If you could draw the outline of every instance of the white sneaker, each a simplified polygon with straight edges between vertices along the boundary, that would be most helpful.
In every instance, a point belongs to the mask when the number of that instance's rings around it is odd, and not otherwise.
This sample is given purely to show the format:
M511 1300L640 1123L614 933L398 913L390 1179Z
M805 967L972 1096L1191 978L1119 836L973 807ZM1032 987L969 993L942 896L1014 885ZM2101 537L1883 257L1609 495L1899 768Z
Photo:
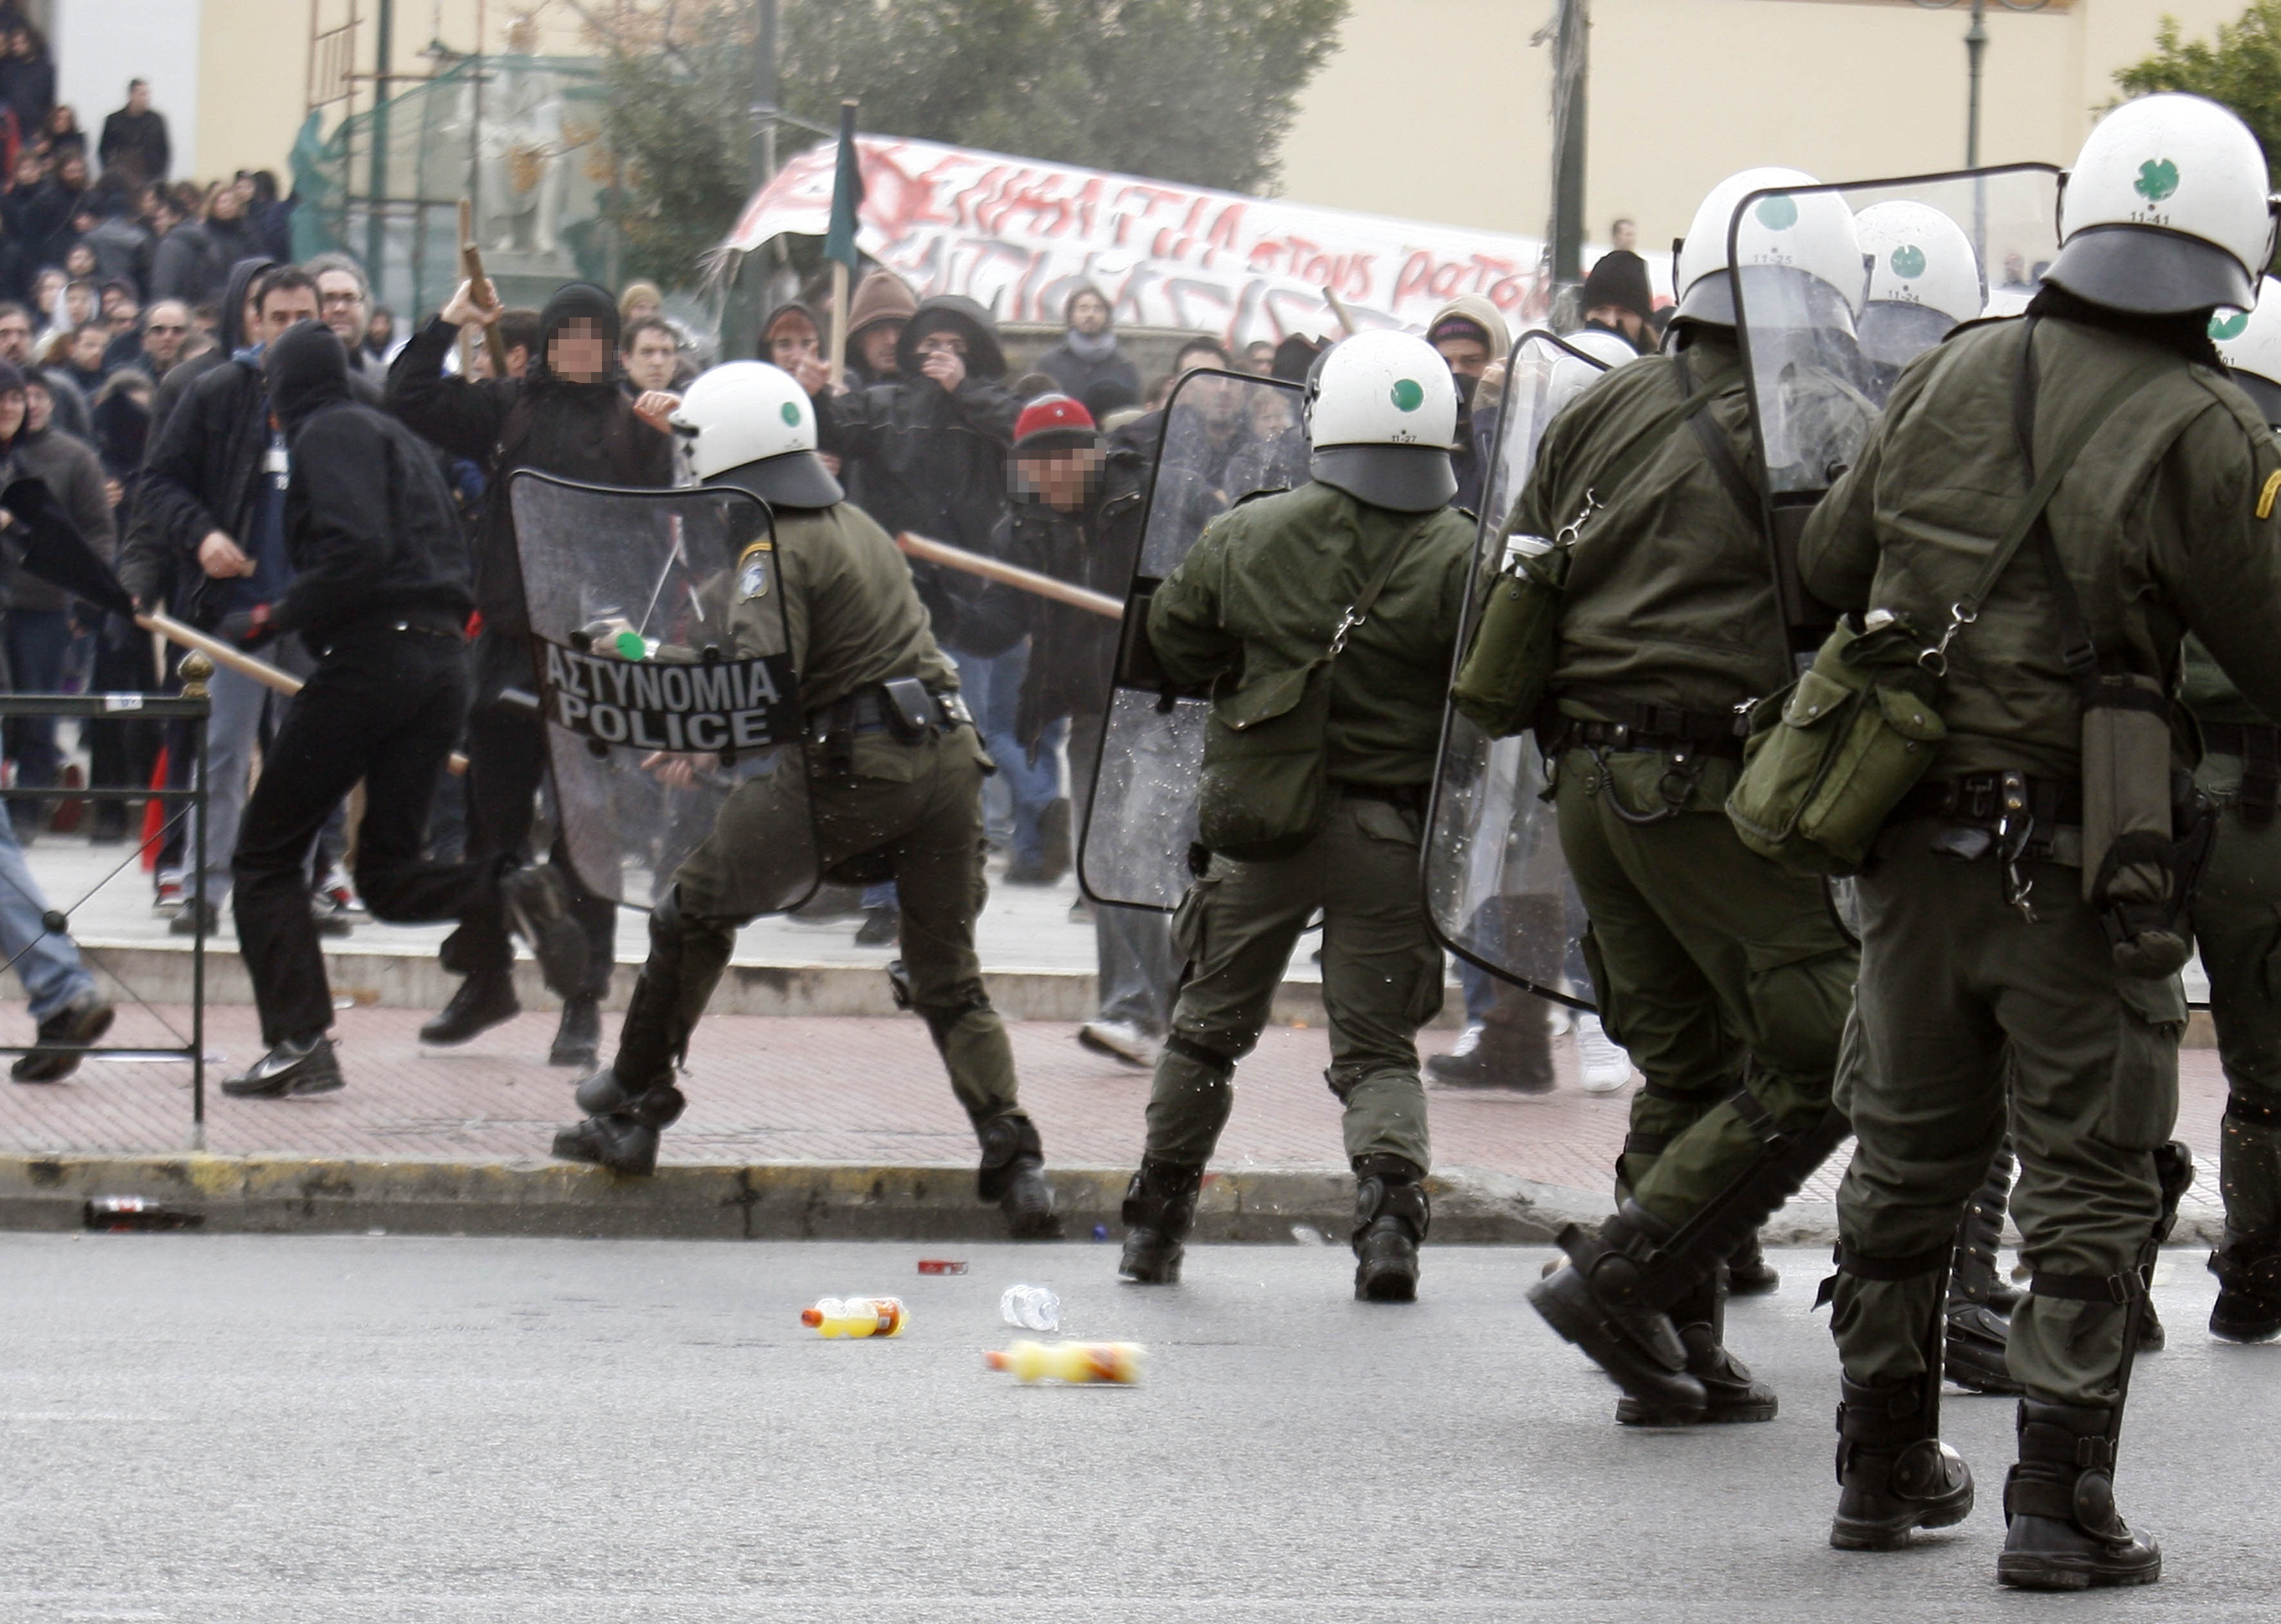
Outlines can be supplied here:
M1086 1049L1111 1056L1135 1068L1153 1069L1162 1048L1161 1040L1151 1036L1135 1024L1128 1021L1098 1019L1081 1025L1076 1038Z
M1582 1086L1589 1094L1610 1094L1621 1090L1631 1079L1632 1067L1626 1051L1607 1036L1597 1016L1579 1014L1574 1029L1581 1063Z
M1472 1056L1481 1044L1485 1030L1482 1024L1468 1022L1449 1052L1449 1059L1465 1059Z

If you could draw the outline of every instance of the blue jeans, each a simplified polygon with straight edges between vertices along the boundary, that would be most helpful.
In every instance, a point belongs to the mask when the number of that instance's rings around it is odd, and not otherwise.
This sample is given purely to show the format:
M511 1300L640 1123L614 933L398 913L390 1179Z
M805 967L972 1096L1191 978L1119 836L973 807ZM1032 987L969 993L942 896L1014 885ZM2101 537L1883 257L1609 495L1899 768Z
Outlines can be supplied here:
M1588 920L1573 880L1566 883L1566 923L1567 940L1562 970L1575 996L1588 1002L1597 1002L1593 985L1579 944ZM1494 1001L1500 978L1452 954L1464 999L1465 1019L1469 1025L1484 1024Z
M999 770L995 782L1003 785L1012 802L1012 855L1015 864L1035 867L1043 862L1043 842L1040 823L1045 811L1060 794L1059 746L1068 727L1064 720L1049 724L1040 741L1034 766L1016 737L1019 702L1032 646L1026 638L1000 655L986 657L951 651L960 676L962 695Z
M49 932L43 922L48 902L31 873L9 820L0 817L0 945L26 989L34 1022L43 1021L81 995L94 991L95 983L68 934Z
M7 660L15 692L27 694L50 694L60 692L71 637L67 610L9 609L6 617ZM26 787L50 787L57 783L60 762L56 717L10 717L6 728L7 753L16 761L18 783ZM27 799L11 802L11 815L21 827L38 828L46 803Z

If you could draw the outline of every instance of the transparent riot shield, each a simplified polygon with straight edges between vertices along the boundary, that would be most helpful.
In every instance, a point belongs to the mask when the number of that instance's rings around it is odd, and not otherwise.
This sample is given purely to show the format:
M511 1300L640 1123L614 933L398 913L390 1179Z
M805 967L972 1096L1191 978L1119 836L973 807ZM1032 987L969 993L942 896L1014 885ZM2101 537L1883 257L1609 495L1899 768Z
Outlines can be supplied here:
M662 898L679 863L706 838L731 790L758 780L773 811L738 868L740 898L755 915L797 908L814 890L819 875L802 739L804 724L768 508L752 495L725 489L630 490L584 485L522 469L509 482L559 826L577 878L593 893L644 910Z
M1755 192L1740 202L1729 228L1738 329L1748 379L1770 557L1794 655L1809 656L1835 621L1833 613L1809 599L1796 571L1796 545L1810 512L1865 445L1903 368L1963 321L2018 310L2055 254L2059 170L2046 165L2024 165L1927 176Z
M1541 995L1589 1009L1590 989L1578 944L1585 921L1561 855L1554 809L1539 797L1545 786L1543 758L1533 732L1495 740L1451 707L1446 713L1423 865L1429 922L1442 945L1465 960ZM1608 363L1544 331L1531 331L1514 344L1499 406L1492 460L1484 479L1481 516L1458 650L1469 648L1484 594L1496 580L1491 555L1502 549L1510 508L1527 483L1544 428L1563 406L1608 367Z
M1186 555L1207 524L1249 493L1298 486L1308 480L1309 450L1301 420L1303 392L1296 384L1251 375L1197 369L1179 380L1164 411L1136 572L1129 592L1115 690L1105 722L1095 783L1080 847L1079 876L1083 891L1095 901L1165 910L1174 907L1189 883L1207 707L1203 700L1174 696L1154 671L1144 633L1148 599Z

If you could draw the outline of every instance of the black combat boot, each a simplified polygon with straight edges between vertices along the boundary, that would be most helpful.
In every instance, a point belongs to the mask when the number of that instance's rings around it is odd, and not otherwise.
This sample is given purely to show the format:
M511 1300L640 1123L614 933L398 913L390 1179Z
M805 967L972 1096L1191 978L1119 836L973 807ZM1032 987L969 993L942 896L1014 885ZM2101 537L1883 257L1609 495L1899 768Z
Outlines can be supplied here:
M2220 1289L2208 1322L2211 1334L2222 1339L2239 1342L2259 1342L2281 1335L2281 1235L2245 1233L2228 1226L2222 1245L2210 1255L2208 1266L2220 1281Z
M1767 1260L1759 1235L1755 1231L1727 1257L1728 1295L1735 1296L1754 1296L1776 1293L1781 1284L1781 1274Z
M1937 1375L1921 1375L1885 1383L1860 1384L1841 1376L1841 1404L1837 1412L1836 1476L1842 1490L1830 1533L1830 1545L1838 1550L1887 1551L1906 1546L1913 1529L1948 1527L1965 1520L1974 1504L1971 1473L1957 1451L1937 1439Z
M1418 1250L1430 1226L1430 1203L1422 1182L1424 1172L1407 1158L1389 1154L1372 1154L1356 1159L1357 1210L1350 1241L1357 1260L1354 1291L1357 1301L1406 1303L1415 1301L1419 1269Z
M444 1009L420 1028L420 1041L433 1046L451 1046L464 1043L483 1031L514 1017L521 1009L509 972L501 970L472 973L464 979Z
M1653 1412L1663 1425L1687 1425L1701 1419L1709 1405L1705 1384L1688 1369L1688 1352L1668 1315L1640 1295L1645 1266L1674 1232L1628 1200L1594 1233L1570 1224L1558 1238L1570 1262L1528 1288L1528 1301L1558 1334L1586 1352L1627 1394Z
M549 1064L590 1070L598 1063L601 1028L598 999L591 994L580 994L565 1000L549 1056Z
M1945 1367L1947 1379L1968 1390L1986 1394L2018 1396L2022 1390L2007 1366L2008 1315L2020 1296L2001 1281L1998 1257L2014 1162L2007 1142L1995 1156L1982 1186L1968 1201L1957 1231L1945 1307Z
M1142 1284L1174 1285L1179 1280L1185 1239L1191 1229L1203 1169L1145 1157L1124 1195L1121 1216L1128 1228L1117 1271L1124 1279Z
M592 1114L581 1124L557 1133L552 1152L557 1158L597 1164L623 1175L647 1176L654 1173L661 1129L671 1125L685 1110L686 1097L669 1083L661 1082L638 1089L623 1083L615 1070L603 1070L581 1085L575 1096L579 1106Z
M1043 1175L1041 1141L1033 1122L1017 1112L994 1117L977 1126L982 1151L977 1185L978 1199L997 1203L1008 1219L1010 1235L1017 1240L1060 1240L1063 1226L1055 1209L1055 1191Z
M1702 1410L1690 1413L1683 1408L1668 1413L1653 1404L1628 1396L1620 1399L1615 1417L1620 1425L1642 1427L1769 1421L1779 1412L1777 1395L1723 1347L1726 1292L1714 1276L1671 1306L1667 1314L1676 1328L1686 1356L1685 1370L1701 1383L1706 1398Z
M2161 1552L2155 1542L2135 1536L2115 1510L2112 1481L2120 1408L2055 1404L2023 1397L2018 1413L2019 1459L2008 1477L2004 1496L2008 1532L1998 1565L1998 1579L2007 1585L2034 1589L2067 1589L2153 1583L2161 1576Z

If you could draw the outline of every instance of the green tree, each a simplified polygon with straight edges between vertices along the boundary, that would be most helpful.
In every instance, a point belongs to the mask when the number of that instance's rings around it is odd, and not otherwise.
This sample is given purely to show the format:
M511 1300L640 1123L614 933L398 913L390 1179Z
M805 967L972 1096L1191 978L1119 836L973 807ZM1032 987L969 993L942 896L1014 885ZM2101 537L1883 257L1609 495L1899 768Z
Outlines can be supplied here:
M2219 25L2214 40L2187 40L2177 19L2166 17L2158 29L2154 53L2115 74L2117 85L2130 96L2161 91L2188 91L2228 106L2256 133L2269 158L2269 170L2281 182L2272 165L2281 155L2281 0L2255 0L2236 21Z
M858 97L866 131L933 140L1240 191L1270 189L1301 90L1334 50L1349 0L786 0L779 31L781 96L788 114L829 128L844 97ZM703 253L724 235L746 196L753 12L749 0L670 0L654 9L621 12L601 28L611 92L605 133L622 167L614 209L631 270L675 284L690 281ZM779 137L785 153L808 139L787 127Z

